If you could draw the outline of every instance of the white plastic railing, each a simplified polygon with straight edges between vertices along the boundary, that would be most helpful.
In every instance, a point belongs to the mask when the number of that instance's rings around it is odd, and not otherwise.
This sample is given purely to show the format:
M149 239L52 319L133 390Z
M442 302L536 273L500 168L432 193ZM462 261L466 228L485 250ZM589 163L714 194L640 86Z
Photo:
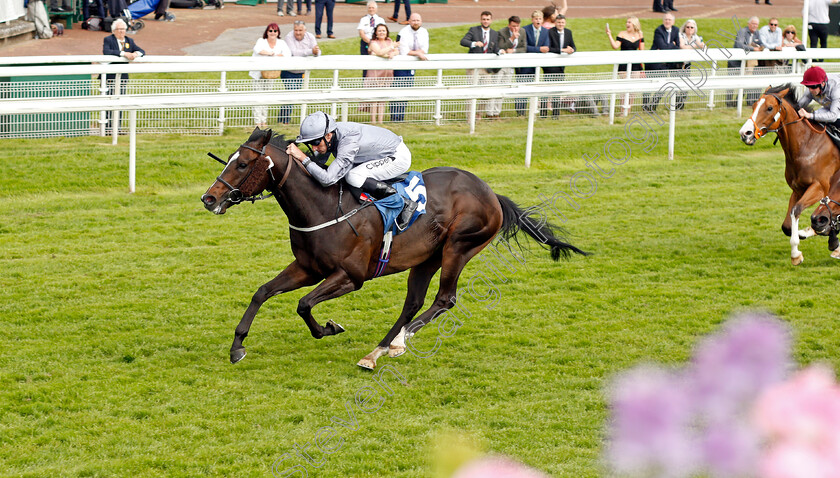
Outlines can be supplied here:
M709 48L702 50L619 52L581 52L570 55L538 54L486 55L451 54L429 55L429 62L401 56L392 60L364 56L326 56L318 58L202 57L144 57L129 64L123 59L110 56L83 56L0 58L0 77L52 76L75 75L193 72L219 72L280 69L313 71L332 70L334 80L331 87L316 89L230 92L222 88L218 92L156 95L106 95L67 97L59 96L20 99L0 98L0 114L12 114L87 111L112 111L114 124L118 122L119 111L128 111L130 132L130 191L134 190L134 172L136 111L167 108L252 106L333 102L333 112L337 105L360 101L471 100L473 105L469 115L470 131L474 129L475 100L497 98L530 98L525 163L529 165L538 97L569 95L610 95L610 122L613 122L616 93L646 93L663 92L672 105L669 121L669 159L673 158L674 93L693 91L713 95L715 90L739 90L739 113L744 88L760 88L801 78L794 61L792 74L744 76L746 60L800 60L807 62L815 58L840 59L840 49L770 52L747 52L731 49ZM487 68L518 68L532 66L582 66L586 65L612 65L612 79L606 80L541 82L538 75L535 82L494 85L476 85L444 86L440 80L442 71ZM338 76L340 70L383 69L437 70L438 81L435 87L421 86L409 88L339 88ZM618 79L617 64L646 63L692 62L694 69L671 72L671 77ZM740 61L741 68L739 76L717 76L725 61ZM118 131L113 127L115 144Z

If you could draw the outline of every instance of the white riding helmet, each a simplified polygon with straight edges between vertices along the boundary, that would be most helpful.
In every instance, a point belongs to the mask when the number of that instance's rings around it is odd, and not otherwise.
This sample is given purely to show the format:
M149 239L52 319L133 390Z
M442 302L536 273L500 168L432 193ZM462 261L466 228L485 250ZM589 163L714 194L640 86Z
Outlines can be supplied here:
M308 143L325 137L327 133L335 131L336 127L336 120L332 117L322 111L318 111L307 116L301 124L299 136L294 140L298 143Z

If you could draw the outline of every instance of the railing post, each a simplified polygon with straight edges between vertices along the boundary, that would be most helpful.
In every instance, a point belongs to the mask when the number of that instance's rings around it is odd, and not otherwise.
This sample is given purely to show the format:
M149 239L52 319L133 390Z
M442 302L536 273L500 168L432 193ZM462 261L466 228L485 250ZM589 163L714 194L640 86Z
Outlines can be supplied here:
M120 117L120 111L115 104L112 110L112 145L116 145L118 142L119 125ZM120 96L121 84L121 74L117 73L115 77L113 97L117 100Z
M223 135L224 131L225 120L225 107L220 107L218 121L219 135ZM226 71L221 71L219 92L223 93L227 92L226 81Z
M530 168L531 161L533 140L534 124L538 106L538 97L534 96L529 98L528 122L527 131L525 166Z
M610 107L609 118L609 125L614 125L615 113L616 94L612 93L610 96L610 102L609 109ZM613 69L613 73L612 77L614 81L619 76L617 75L618 71L618 64L615 64Z
M740 88L738 91L737 100L737 115L739 118L742 114L742 110L744 93L744 89ZM740 76L742 79L745 74L746 68L746 60L742 60L740 67Z
M101 137L105 137L106 135L107 113L104 109L100 111L99 128ZM103 72L100 76L100 96L106 96L107 94L106 76Z
M336 91L339 87L339 70L333 70L333 82L332 89ZM336 118L337 115L337 104L333 102L331 106L331 115Z
M668 97L670 98L669 113L669 126L668 149L668 159L673 161L674 157L675 127L676 109L676 95L672 94Z
M129 167L129 193L135 193L136 165L136 132L137 110L129 110L129 137L130 145L129 152L130 150Z
M709 93L709 100L707 106L710 110L714 108L714 100L715 92L716 91L712 90ZM716 76L717 66L717 61L713 59L712 64L712 70L710 76L712 78Z
M442 115L441 112L441 100L436 98L435 103L435 112L434 116L436 126L441 126ZM437 77L436 84L437 88L443 88L443 80L442 69L437 69Z
M305 90L309 89L309 83L311 71L306 69L304 72L303 83L302 88ZM307 104L304 103L300 105L300 122L302 123L305 118L307 114Z
M475 131L476 116L477 106L477 99L471 99L469 105L468 111L469 119L468 117L469 131L472 135ZM478 85L478 68L472 70L472 85Z

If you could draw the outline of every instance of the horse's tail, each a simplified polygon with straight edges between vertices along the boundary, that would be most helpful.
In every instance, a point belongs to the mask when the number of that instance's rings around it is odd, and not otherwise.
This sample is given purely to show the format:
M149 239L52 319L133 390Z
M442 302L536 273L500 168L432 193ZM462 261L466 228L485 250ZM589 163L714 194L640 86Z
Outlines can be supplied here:
M556 261L562 256L567 259L572 252L586 256L588 253L562 240L558 236L565 236L566 232L561 227L551 224L543 217L536 217L536 211L523 210L508 197L496 194L503 212L503 221L500 233L505 240L515 239L518 243L517 235L520 231L524 231L543 246L550 249L552 259Z

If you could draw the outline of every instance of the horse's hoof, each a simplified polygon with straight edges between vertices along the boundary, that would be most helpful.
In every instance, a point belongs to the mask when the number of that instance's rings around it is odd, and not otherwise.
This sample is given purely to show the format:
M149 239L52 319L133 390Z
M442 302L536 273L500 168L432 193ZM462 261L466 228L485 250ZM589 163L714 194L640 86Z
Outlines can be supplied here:
M329 335L336 335L345 331L345 329L340 325L336 323L332 320L328 320L325 327L329 328L332 330L332 334Z
M246 356L246 352L244 348L240 348L242 349L231 350L230 355L230 360L231 364L234 364L240 361Z
M374 370L376 365L376 362L366 357L362 359L356 364L360 367L369 370Z
M800 253L800 255L796 257L792 257L791 260L792 265L796 266L801 264L802 263L804 259L804 255Z
M388 353L389 357L394 358L398 357L404 354L406 350L406 346L395 346L391 345L390 347L389 345L389 351Z
M830 255L831 257L836 259L840 259L840 249L839 249L832 251L832 253Z

